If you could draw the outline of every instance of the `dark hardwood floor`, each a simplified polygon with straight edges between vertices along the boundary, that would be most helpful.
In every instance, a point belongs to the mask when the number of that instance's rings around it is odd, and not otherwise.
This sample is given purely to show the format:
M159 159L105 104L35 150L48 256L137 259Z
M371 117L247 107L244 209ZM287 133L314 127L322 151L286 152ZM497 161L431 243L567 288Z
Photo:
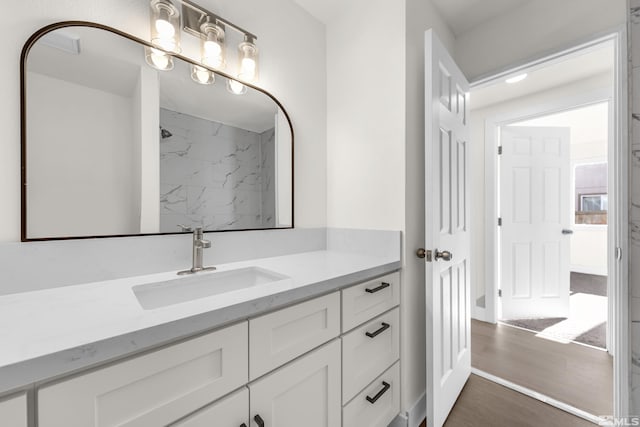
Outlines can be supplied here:
M531 332L499 324L498 325L472 320L472 366L483 371L538 392L595 415L608 415L612 413L613 403L613 366L612 357L605 352L574 343L564 344L537 337Z
M475 375L471 375L449 416L444 427L581 427L593 427L594 424L539 401ZM420 427L426 427L426 422L423 422Z

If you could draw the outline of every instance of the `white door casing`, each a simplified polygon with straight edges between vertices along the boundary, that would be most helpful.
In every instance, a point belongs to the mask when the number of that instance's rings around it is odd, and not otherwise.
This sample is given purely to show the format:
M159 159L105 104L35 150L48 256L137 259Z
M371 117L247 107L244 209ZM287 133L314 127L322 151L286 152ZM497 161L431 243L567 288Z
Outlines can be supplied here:
M426 264L426 286L427 422L430 427L442 427L471 372L470 339L470 208L468 187L469 167L469 147L468 102L469 84L434 32L430 30L425 33L425 194L426 205L425 242L427 250L432 250L433 261ZM436 250L451 252L452 260L436 259Z
M501 302L503 319L565 317L569 316L570 278L570 234L563 234L563 230L570 230L571 223L570 174L570 129L561 127L526 127L506 126L501 128L500 183L500 215L503 225L499 228L500 238L500 280L502 292Z

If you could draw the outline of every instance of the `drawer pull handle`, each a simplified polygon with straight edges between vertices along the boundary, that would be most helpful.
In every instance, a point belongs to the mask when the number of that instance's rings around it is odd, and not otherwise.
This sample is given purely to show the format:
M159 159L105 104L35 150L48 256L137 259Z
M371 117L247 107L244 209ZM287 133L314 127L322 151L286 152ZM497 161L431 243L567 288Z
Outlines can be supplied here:
M386 282L382 282L380 286L377 287L372 289L368 288L364 288L367 293L375 293L386 288L390 286L390 284Z
M239 426L242 427L247 427L246 423L243 423Z
M382 383L383 387L374 397L366 396L366 400L372 404L375 404L378 399L390 389L391 385L384 381Z
M375 338L375 337L389 328L390 328L390 324L383 322L380 324L382 325L380 328L373 332L366 332L366 336L370 337L371 338Z
M255 415L254 417L254 421L256 422L259 427L264 427L265 425L264 420L259 416L261 415Z

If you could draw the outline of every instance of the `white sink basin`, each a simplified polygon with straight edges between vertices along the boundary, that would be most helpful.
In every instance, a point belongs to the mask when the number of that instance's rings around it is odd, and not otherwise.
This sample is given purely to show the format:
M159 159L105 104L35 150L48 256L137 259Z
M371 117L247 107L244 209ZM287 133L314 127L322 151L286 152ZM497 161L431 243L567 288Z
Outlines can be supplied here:
M149 310L229 292L267 284L282 280L289 279L289 277L269 270L255 267L248 267L234 270L200 273L167 281L150 283L134 286L132 289L142 308Z

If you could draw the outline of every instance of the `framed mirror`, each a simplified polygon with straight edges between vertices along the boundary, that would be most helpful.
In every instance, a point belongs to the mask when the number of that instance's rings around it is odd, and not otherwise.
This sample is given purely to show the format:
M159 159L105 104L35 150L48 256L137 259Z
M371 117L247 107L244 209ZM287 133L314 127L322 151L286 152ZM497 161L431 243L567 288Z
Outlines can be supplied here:
M69 22L49 25L33 35L23 49L21 64L22 118L22 241L57 239L187 233L198 227L211 231L293 228L293 130L288 114L277 99L261 89L234 81L224 73L206 69L184 57L177 55L160 59L173 61L169 70L159 72L148 59L150 44L112 28L85 22Z

